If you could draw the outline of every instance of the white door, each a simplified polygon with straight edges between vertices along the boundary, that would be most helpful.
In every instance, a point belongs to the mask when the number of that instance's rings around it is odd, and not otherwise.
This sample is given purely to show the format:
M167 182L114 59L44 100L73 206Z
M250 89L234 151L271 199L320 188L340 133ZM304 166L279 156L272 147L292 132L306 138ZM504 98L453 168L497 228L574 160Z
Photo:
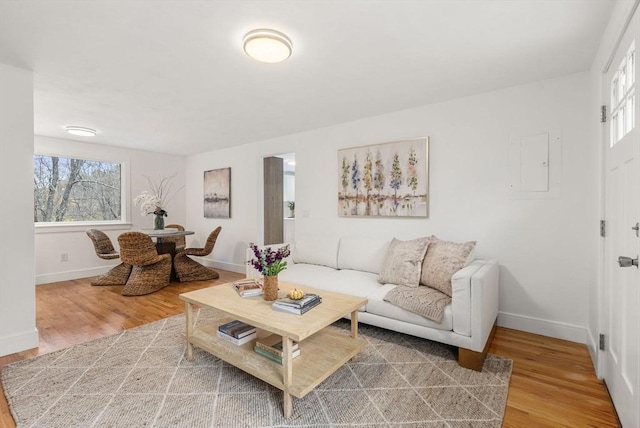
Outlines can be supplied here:
M606 226L604 272L603 319L606 338L606 351L599 353L604 362L603 375L624 428L640 428L640 273L637 265L640 252L640 240L638 226L640 218L640 133L636 127L639 122L635 94L638 80L636 62L635 46L640 46L640 28L638 24L639 12L635 14L618 48L612 63L605 75L605 86L608 90L608 109L610 113L607 143L605 150L605 216Z

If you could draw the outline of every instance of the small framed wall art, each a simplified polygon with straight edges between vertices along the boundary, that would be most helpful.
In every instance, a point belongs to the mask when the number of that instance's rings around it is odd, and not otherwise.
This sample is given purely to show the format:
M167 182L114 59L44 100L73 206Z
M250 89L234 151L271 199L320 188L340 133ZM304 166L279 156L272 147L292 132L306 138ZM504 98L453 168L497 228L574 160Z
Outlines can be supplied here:
M428 217L428 137L419 138L360 147L338 150L338 216L397 217Z
M230 218L230 203L231 181L231 167L206 171L204 173L204 218Z

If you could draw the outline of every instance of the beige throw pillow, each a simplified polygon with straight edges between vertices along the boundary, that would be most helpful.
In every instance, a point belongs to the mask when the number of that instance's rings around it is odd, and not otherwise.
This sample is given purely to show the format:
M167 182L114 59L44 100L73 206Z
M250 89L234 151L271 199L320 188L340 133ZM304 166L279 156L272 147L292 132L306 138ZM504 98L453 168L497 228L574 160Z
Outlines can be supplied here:
M423 262L420 283L440 291L448 296L452 296L452 290L451 279L454 273L463 268L467 263L467 259L475 247L477 241L472 241L464 243L458 243L439 240L436 236L431 236L431 241Z
M420 274L422 266L422 262L430 242L429 238L425 237L409 241L401 241L394 238L388 247L383 265L379 275L378 282L384 284L388 283L410 287L418 287L420 280Z

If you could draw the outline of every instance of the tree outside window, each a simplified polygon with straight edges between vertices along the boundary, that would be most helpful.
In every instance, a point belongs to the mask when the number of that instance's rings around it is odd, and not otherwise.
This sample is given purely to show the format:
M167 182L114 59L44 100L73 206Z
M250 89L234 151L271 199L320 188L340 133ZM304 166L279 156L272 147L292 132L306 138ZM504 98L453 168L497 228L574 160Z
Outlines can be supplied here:
M67 222L90 221L110 221L122 219L121 192L121 164L117 163L42 155L36 154L34 158L34 222Z

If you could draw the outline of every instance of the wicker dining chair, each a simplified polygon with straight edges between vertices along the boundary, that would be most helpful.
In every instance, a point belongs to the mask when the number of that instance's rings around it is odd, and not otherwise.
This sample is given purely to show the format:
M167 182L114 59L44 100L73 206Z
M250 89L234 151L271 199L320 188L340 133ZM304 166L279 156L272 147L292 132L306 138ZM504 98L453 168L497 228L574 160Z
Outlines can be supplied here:
M87 229L86 233L92 242L97 256L102 259L107 260L114 260L120 258L120 254L116 252L110 239L105 233L97 229ZM132 265L121 263L110 269L107 273L96 278L91 281L91 285L99 286L100 285L122 285L126 284L132 269Z
M214 247L218 236L222 227L218 227L211 232L203 248L187 248L183 251L177 254L174 259L174 266L178 280L181 282L216 279L219 278L219 273L211 268L205 266L187 256L189 255L202 257L210 254Z
M158 254L155 246L151 238L146 234L139 232L124 232L117 238L120 246L120 256L123 262L133 265L131 273L122 291L122 295L127 296L137 296L152 293L165 287L170 284L171 268L171 254Z
M163 242L175 242L175 252L176 254L185 250L186 246L186 241L185 236L178 236L176 237L169 236L161 238ZM176 224L168 224L170 225L165 225L165 229L171 229L169 228L178 229L179 231L183 231L186 229L182 225Z

